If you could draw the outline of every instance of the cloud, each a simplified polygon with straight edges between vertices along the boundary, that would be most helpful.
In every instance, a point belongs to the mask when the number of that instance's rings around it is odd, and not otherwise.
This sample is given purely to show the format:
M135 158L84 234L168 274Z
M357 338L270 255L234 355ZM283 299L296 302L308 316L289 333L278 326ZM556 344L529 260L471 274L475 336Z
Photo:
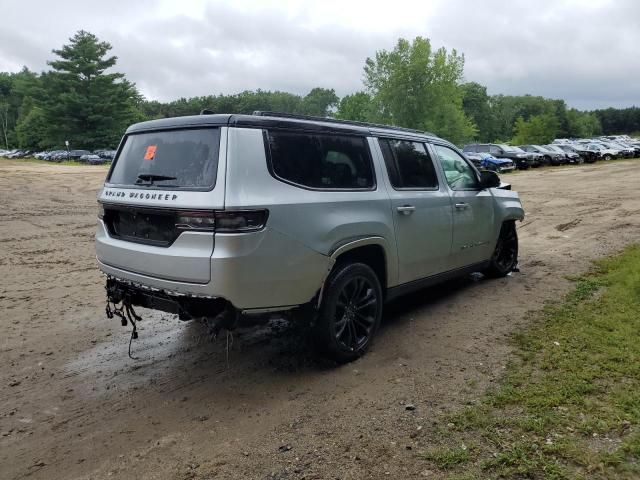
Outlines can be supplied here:
M640 97L640 66L634 51L640 40L640 3L632 0L580 2L576 0L561 0L545 2L487 0L483 2L450 1L420 2L408 0L381 3L328 0L324 2L253 0L222 2L201 0L88 2L76 0L43 3L10 1L0 34L0 70L18 70L23 64L35 70L45 69L53 48L58 48L81 27L110 42L119 58L117 68L138 85L145 97L163 100L260 88L304 94L316 86L335 88L340 96L362 88L362 67L367 56L373 56L376 50L393 48L398 37L427 36L435 46L445 45L466 54L465 79L487 85L490 93L531 94L566 99L570 106L589 108L637 104Z

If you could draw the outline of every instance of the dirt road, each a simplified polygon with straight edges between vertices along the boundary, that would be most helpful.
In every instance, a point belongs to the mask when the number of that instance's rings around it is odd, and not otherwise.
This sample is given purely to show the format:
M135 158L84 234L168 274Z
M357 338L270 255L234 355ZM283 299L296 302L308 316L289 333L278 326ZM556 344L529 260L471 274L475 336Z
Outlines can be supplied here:
M440 478L444 475L420 458L442 413L478 400L486 387L499 378L509 355L508 334L527 321L527 312L540 308L546 300L558 298L571 286L565 277L588 269L590 260L640 240L640 160L517 173L505 177L520 193L528 215L519 228L521 243L521 272L500 280L465 279L407 297L390 308L376 343L365 358L340 368L328 368L296 350L289 333L276 327L235 332L227 361L225 337L210 343L202 326L146 311L133 349L138 361L127 358L129 330L104 317L104 282L95 265L92 237L96 220L96 193L105 173L105 168L40 165L0 160L0 403L0 479L105 478L168 479L205 478L297 479Z

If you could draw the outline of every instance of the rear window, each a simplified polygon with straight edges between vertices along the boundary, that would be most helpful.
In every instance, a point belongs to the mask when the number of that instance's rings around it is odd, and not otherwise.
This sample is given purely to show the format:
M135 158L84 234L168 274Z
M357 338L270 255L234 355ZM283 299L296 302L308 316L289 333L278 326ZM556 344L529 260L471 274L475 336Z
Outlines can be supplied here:
M267 135L272 173L278 178L289 183L316 189L372 189L375 185L373 171L368 146L364 137L279 131L269 131Z
M220 133L218 128L207 128L149 132L128 135L111 173L109 180L111 184L141 187L203 190L211 190L215 185L217 173Z

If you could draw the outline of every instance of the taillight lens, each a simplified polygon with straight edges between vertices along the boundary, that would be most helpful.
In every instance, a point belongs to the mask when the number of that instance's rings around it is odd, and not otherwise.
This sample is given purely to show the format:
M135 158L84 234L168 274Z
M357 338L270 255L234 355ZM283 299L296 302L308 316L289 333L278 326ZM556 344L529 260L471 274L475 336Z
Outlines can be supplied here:
M261 230L265 226L268 216L268 210L229 210L227 211L181 211L177 213L176 220L176 227L181 230L210 231L215 231L219 233L236 233L249 232Z
M176 222L176 228L183 230L214 231L215 227L215 216L213 211L182 211L177 213Z
M239 210L235 211L232 210L228 211L219 211L215 213L216 221L216 232L223 233L235 233L256 231L261 230L265 226L268 216L268 210Z

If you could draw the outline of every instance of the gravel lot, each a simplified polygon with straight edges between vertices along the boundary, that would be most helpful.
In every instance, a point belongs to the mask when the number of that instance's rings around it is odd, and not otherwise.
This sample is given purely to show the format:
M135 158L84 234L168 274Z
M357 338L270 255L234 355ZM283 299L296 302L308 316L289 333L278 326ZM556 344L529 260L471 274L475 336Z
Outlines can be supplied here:
M376 343L365 358L337 369L318 362L300 351L290 333L276 325L235 332L227 361L225 337L210 343L201 325L181 322L171 316L141 310L140 337L133 347L137 360L127 358L129 330L104 316L104 282L95 265L93 241L96 218L96 195L107 169L0 160L0 327L0 479L35 478L171 478L274 478L283 479L444 478L418 455L428 447L441 414L478 400L488 385L498 380L509 357L508 335L525 324L546 300L558 299L572 286L566 277L587 270L592 259L618 251L627 244L640 241L640 160L528 171L504 176L520 193L528 216L519 226L521 245L521 271L501 280L465 279L414 294L391 305Z

